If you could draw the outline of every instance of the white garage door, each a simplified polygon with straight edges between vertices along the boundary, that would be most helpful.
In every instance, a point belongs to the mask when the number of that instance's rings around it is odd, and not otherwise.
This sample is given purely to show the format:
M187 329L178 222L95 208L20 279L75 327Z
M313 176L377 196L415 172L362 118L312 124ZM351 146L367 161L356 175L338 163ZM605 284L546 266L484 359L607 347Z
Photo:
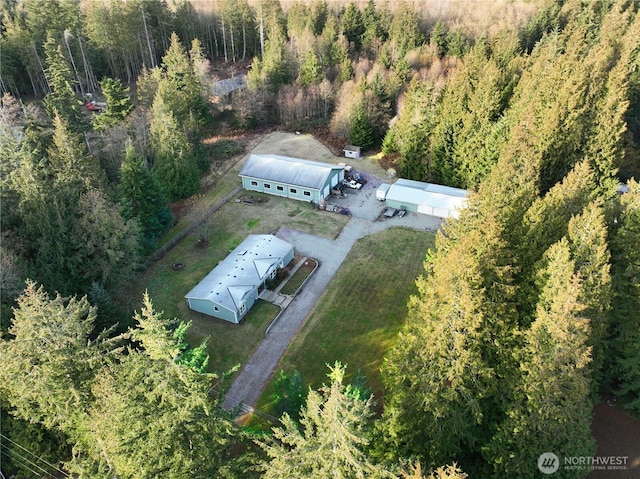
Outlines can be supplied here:
M429 215L433 215L433 208L431 207L432 206L420 204L422 205L418 205L417 210L418 213Z

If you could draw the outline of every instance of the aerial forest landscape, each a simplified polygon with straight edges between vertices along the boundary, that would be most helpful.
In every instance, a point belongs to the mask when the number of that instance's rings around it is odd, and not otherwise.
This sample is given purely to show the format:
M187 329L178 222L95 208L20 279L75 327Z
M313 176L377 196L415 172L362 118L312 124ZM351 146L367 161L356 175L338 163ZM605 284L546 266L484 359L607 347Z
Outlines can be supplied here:
M622 0L2 0L0 12L0 478L181 478L632 479L640 472L640 1ZM456 207L422 203L437 197Z

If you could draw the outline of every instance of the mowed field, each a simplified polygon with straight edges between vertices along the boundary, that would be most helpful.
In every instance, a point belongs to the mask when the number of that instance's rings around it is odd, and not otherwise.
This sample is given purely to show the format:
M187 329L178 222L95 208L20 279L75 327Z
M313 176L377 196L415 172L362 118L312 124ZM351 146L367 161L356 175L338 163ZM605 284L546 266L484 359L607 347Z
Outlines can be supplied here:
M434 248L434 234L403 228L393 228L359 240L305 324L290 346L276 371L283 370L288 373L298 369L306 385L316 388L326 382L327 365L338 361L348 365L348 374L352 377L360 370L377 399L381 399L382 389L379 372L384 355L394 344L406 317L408 297L417 292L415 280L424 270L423 263L428 248ZM258 407L267 411L271 410L269 397L273 389L272 384L266 388Z

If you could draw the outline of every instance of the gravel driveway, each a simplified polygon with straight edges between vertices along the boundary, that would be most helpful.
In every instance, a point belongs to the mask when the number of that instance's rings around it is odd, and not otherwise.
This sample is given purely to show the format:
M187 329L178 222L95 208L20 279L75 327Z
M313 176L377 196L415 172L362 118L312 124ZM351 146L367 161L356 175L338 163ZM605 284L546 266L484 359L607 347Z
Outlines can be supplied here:
M361 190L347 190L345 197L330 197L327 203L349 208L353 217L335 240L317 236L282 227L276 235L293 244L297 254L317 259L319 267L293 301L281 314L277 322L273 325L252 356L239 373L224 399L223 408L230 410L242 404L253 406L257 403L267 382L275 370L291 341L300 329L358 239L391 227L404 226L424 231L435 231L443 221L437 218L409 212L403 217L383 218L384 204L376 200L376 189L383 182L388 181L372 173L359 170L358 166L365 167L363 163L354 160L353 167L366 178L367 182ZM309 135L292 135L279 132L270 135L253 149L254 153L275 153L324 161L338 161L329 150Z
M351 220L343 229L339 236L333 240L282 227L277 233L278 237L291 243L298 254L314 258L319 261L319 267L290 305L283 311L275 324L238 375L226 395L222 407L228 410L243 404L253 406L257 403L267 382L273 373L291 341L300 329L334 276L358 239L394 226L408 226L423 230L427 227L431 229L436 229L440 221L435 218L410 213L403 218L394 218L377 221L359 217L355 213ZM360 213L364 216L377 216L366 209L363 204L369 199L363 190L347 197L352 201L362 201L363 205ZM373 190L373 202L382 212L382 206L375 199L375 190Z

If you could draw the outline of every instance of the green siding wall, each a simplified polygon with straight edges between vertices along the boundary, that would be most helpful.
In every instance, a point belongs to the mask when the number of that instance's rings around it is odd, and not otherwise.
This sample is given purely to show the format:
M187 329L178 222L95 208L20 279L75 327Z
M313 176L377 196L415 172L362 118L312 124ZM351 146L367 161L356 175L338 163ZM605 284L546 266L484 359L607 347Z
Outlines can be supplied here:
M192 299L188 299L190 308L193 310L221 319L234 323L238 322L235 312L211 301L202 299ZM218 310L215 310L216 306Z
M417 205L412 203L393 200L387 199L386 202L386 206L392 208L400 209L403 208L407 210L409 212L417 212Z
M243 177L242 179L243 189L251 191L255 191L298 200L308 202L318 203L323 199L321 191L313 189L291 185L270 181L266 181L259 179ZM325 185L330 184L330 180L338 175L331 175ZM333 179L334 185L337 185L337 180Z

